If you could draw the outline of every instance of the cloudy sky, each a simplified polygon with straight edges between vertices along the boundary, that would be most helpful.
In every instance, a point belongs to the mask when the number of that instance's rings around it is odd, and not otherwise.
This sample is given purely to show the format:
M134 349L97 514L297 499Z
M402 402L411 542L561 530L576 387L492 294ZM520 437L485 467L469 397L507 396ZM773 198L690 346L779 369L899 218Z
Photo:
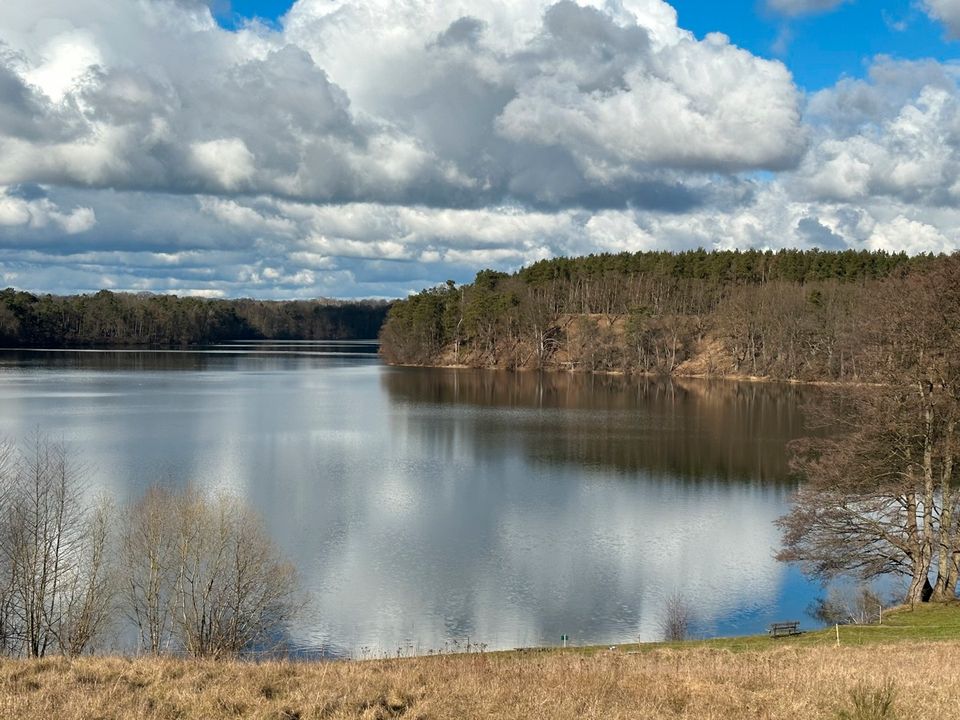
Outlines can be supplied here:
M125 290L235 297L396 297L448 279L467 281L484 266L510 270L544 257L620 250L807 247L953 252L960 241L960 0L530 0L16 0L3 0L0 15L0 285L46 292Z

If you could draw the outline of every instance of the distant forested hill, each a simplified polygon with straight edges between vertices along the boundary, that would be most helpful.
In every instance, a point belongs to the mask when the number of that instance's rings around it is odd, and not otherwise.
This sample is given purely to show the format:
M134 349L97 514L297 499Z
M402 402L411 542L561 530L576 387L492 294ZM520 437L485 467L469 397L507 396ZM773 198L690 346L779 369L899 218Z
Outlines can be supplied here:
M659 252L564 258L541 261L510 275L485 269L471 285L448 284L424 291L392 306L381 335L383 356L389 363L517 368L561 368L589 371L651 372L696 375L750 375L811 380L866 379L877 371L890 340L883 334L884 308L892 303L906 303L920 284L944 282L938 268L960 264L958 256L911 256L881 252L765 251L697 251L674 253Z
M345 302L324 300L298 301L219 300L161 295L113 293L105 290L92 295L59 296L38 295L9 289L0 291L0 346L146 345L190 345L235 340L263 339L306 340L335 339L367 339L376 338L390 304L378 301Z

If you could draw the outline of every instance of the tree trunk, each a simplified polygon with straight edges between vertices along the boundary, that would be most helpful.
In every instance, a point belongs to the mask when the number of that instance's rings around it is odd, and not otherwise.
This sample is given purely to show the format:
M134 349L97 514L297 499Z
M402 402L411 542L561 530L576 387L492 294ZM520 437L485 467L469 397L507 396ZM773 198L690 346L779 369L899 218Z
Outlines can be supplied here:
M905 552L912 563L912 580L906 596L905 602L911 605L928 601L933 591L929 581L929 572L932 559L932 549L922 534L922 529L918 527L918 500L915 493L909 493L906 498L906 536L911 539L911 549Z
M932 599L937 602L945 602L956 598L957 577L956 556L956 531L954 526L956 521L953 513L955 500L955 491L952 486L953 456L953 437L955 430L955 422L951 419L947 424L945 436L945 448L941 478L941 507L938 538L938 576L934 587Z
M905 599L908 604L912 605L929 602L933 593L933 588L926 573L929 566L915 561L914 564L914 574Z

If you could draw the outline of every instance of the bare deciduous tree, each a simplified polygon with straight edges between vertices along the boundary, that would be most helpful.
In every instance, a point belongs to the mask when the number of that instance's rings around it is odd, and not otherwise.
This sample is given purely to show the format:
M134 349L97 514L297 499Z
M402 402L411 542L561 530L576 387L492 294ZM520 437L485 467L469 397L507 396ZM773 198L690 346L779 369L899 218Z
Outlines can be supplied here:
M680 592L676 592L666 599L664 614L660 623L664 641L682 641L688 638L690 626L690 609Z
M80 566L66 580L64 585L63 608L59 622L55 626L59 647L67 655L78 656L91 647L109 622L113 606L116 583L110 556L109 529L112 515L110 503L102 501L88 513L87 527L84 534Z
M7 653L14 652L16 644L16 631L13 613L13 574L10 560L4 552L0 552L0 652ZM6 509L11 495L16 461L16 448L12 442L4 439L0 441L0 508ZM0 517L0 547L8 547L7 526L5 515Z
M268 643L282 635L296 608L296 576L292 565L284 562L256 516L236 499L224 496L208 499L196 493L187 493L180 504L181 528L178 559L180 563L176 589L177 612L176 625L181 643L194 655L203 656L233 655L259 644Z
M73 655L81 654L105 626L111 592L106 552L108 523L105 506L92 510L85 502L85 470L73 460L64 444L54 442L37 432L25 450L13 453L5 445L3 480L4 511L0 523L0 558L3 570L5 638L8 650L39 658L54 650Z
M125 594L129 613L138 626L144 647L155 654L172 645L199 657L232 656L252 647L270 644L283 635L298 606L296 575L291 565L284 561L263 528L261 521L235 497L207 496L193 489L181 492L153 489L129 511L123 535L126 540L122 561L128 580Z
M174 585L176 576L178 528L173 515L177 498L166 488L151 487L141 499L129 509L121 530L120 559L124 574L122 589L122 601L126 612L138 629L142 648L153 655L160 654L170 643Z
M867 624L877 622L881 617L884 602L877 592L867 585L862 584L856 587L850 587L832 586L825 597L817 600L808 611L810 615L816 619L829 625L838 624Z
M956 425L960 417L960 257L948 258L932 272L889 283L879 301L885 310L861 329L861 344L869 348L881 385L843 390L818 409L831 436L815 437L794 445L794 466L807 481L798 493L793 510L779 522L784 532L783 560L802 562L809 573L825 578L848 572L867 579L891 572L909 577L908 603L954 600L960 578L960 494L953 476L957 465ZM933 569L937 572L933 585L928 578Z

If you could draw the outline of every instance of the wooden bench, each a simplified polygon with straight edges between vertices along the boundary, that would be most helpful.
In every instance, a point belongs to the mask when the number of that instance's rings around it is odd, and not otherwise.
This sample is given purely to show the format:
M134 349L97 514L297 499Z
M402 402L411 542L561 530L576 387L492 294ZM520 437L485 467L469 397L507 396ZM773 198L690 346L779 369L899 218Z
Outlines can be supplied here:
M777 637L792 636L801 634L799 627L799 621L791 621L789 622L782 622L772 623L769 627L768 633L770 637Z

